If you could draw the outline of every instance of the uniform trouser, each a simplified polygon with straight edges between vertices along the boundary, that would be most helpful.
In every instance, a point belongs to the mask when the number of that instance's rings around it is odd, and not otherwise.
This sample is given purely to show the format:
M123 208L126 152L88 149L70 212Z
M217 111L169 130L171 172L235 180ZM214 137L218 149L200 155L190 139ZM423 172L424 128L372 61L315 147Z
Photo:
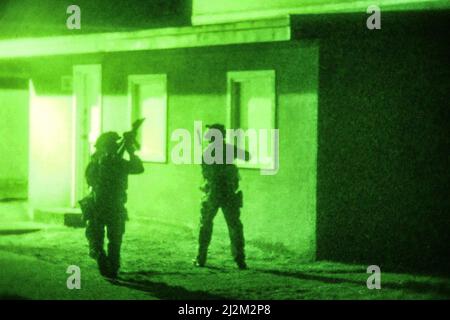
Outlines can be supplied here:
M219 208L222 209L228 228L231 245L231 251L235 262L239 264L245 262L245 255L244 248L245 244L243 232L243 226L240 220L240 209L237 205L222 204L212 200L207 200L202 202L199 239L199 247L197 260L200 264L204 264L206 261L208 247L211 241L213 228L213 220L217 213Z
M120 267L120 254L122 239L125 229L125 219L118 217L114 219L104 219L97 217L93 217L88 223L86 229L86 236L88 240L91 253L93 253L99 265L100 270L108 268L111 272L117 272ZM105 227L108 241L107 255L104 249L104 245Z

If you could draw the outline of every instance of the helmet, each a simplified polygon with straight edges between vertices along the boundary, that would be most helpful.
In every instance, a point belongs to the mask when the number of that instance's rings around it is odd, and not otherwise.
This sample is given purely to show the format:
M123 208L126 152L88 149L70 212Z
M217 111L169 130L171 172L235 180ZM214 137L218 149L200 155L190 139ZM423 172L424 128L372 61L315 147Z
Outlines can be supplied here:
M107 150L116 145L118 140L120 139L120 136L115 132L107 132L100 135L97 140L95 146L98 149L102 149Z

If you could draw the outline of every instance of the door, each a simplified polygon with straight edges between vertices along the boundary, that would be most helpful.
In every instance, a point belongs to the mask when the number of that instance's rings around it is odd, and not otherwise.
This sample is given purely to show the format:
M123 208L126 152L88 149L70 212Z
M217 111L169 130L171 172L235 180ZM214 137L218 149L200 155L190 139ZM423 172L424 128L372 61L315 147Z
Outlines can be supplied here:
M90 156L95 151L94 144L101 131L102 107L101 82L101 65L78 65L73 67L73 125L73 158L71 206L78 207L78 201L88 193L88 187L86 182L84 173L89 162Z

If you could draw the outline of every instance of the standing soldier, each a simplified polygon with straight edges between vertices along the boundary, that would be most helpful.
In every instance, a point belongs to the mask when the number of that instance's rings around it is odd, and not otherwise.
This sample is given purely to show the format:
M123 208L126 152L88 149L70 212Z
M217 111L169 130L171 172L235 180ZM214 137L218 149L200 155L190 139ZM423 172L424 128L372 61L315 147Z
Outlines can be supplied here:
M245 159L249 160L249 153L233 146L225 143L224 139L225 135L225 127L220 124L215 124L206 127L210 129L206 134L207 136L211 134L214 129L220 135L211 136L209 148L213 145L214 140L217 136L221 136L222 141L214 143L214 146L221 147L223 159L222 163L210 163L210 161L205 161L206 153L203 154L202 163L202 173L205 183L201 189L204 193L201 210L198 254L194 262L195 266L202 267L205 265L207 257L207 251L211 240L213 227L213 220L217 213L220 207L222 210L228 227L231 244L231 249L233 257L239 269L246 269L247 267L245 260L243 226L240 219L240 209L242 206L242 191L239 191L239 175L237 166L231 162L239 155L239 151L245 154ZM213 148L212 157L215 157L216 149ZM233 152L233 158L229 153Z
M120 138L118 134L114 132L103 133L98 139L95 145L96 149L86 170L86 177L88 185L92 188L91 194L80 202L85 220L87 220L86 234L89 244L90 256L97 260L100 272L104 276L116 278L120 267L120 251L127 218L127 212L125 206L127 199L128 174L140 174L145 170L139 157L134 154L134 132L132 131L124 135L122 143L118 143ZM104 244L105 227L108 240L107 252L105 252ZM126 149L130 160L125 160L122 155Z

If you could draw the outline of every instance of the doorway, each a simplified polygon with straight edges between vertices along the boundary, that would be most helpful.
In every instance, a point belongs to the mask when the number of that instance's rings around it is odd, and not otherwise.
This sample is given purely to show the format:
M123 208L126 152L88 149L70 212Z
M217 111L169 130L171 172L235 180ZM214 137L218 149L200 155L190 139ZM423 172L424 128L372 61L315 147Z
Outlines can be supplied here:
M71 207L78 207L78 201L84 197L89 192L84 173L94 149L95 141L101 132L102 118L101 65L77 65L73 67L73 113L72 117L73 121L72 125L73 131L73 147L72 154L73 156L71 196Z

